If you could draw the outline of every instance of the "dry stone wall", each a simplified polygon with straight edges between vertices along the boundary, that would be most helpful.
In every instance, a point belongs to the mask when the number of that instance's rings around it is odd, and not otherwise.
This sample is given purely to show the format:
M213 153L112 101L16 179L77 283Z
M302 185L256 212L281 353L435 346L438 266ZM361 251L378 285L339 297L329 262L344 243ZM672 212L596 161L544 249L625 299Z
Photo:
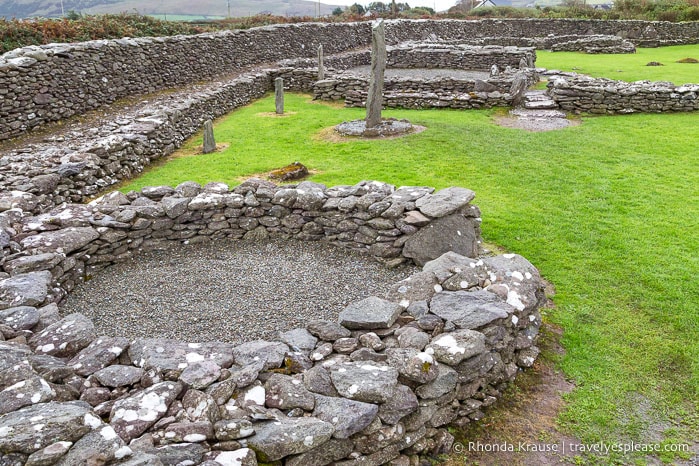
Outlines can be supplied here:
M506 67L520 68L520 64L523 60L529 67L533 67L536 60L536 51L532 48L493 45L487 46L477 46L458 44L447 44L424 42L408 42L388 49L388 66L392 68L434 68L479 71L490 71L493 64L503 71Z
M354 48L365 47L368 43L369 25L365 23L327 25L317 24L277 25L242 31L231 31L188 36L89 41L75 44L54 44L38 47L26 47L6 53L0 59L0 140L15 136L44 123L63 119L101 106L127 96L142 94L203 80L217 75L239 73L251 67L294 57L314 57L318 46L323 44L327 54L341 53Z
M542 281L536 269L526 259L513 254L472 260L478 254L478 209L470 203L475 193L463 188L434 189L423 187L396 188L378 181L330 188L307 182L294 186L278 186L259 180L250 180L231 190L221 183L144 188L140 193L113 193L88 205L67 205L37 216L16 208L0 213L0 224L7 241L0 285L0 406L0 457L9 464L71 464L97 459L118 465L205 464L209 466L281 461L284 465L384 464L395 459L415 462L418 454L448 452L454 439L445 427L477 421L521 368L531 367L538 353L535 340L542 319L538 311L544 300ZM373 296L347 306L335 321L310 321L306 327L282 331L276 341L252 341L236 346L219 342L183 342L154 338L132 340L96 335L92 322L80 313L60 317L56 304L75 283L106 265L163 242L195 242L226 237L258 240L269 235L307 240L320 239L382 255L413 258L424 270L395 284L386 296Z
M669 82L652 82L648 81L630 82L618 81L601 78L595 78L579 75L569 75L549 78L548 93L561 109L573 113L614 114L675 112L692 111L699 111L699 84L676 85Z
M370 23L332 24L277 25L247 30L188 36L93 41L77 44L55 44L17 49L0 56L0 140L14 137L48 122L61 120L94 109L124 97L142 94L194 82L224 74L239 73L249 68L286 59L315 57L318 46L322 44L327 56L369 46ZM653 46L697 42L699 35L699 22L674 23L631 21L559 20L514 19L501 20L457 21L400 20L387 22L387 41L394 45L409 41L474 39L492 37L532 38L565 35L616 35L641 46Z

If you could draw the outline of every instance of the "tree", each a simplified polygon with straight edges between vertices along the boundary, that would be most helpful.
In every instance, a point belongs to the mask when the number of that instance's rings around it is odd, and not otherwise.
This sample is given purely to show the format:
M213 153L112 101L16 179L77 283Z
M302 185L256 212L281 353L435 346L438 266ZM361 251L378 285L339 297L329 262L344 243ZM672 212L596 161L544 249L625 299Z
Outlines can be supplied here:
M337 7L332 11L332 15L335 16L339 16L343 14L343 10L341 7Z
M368 5L367 10L373 14L378 15L380 15L385 14L390 12L390 7L386 4L382 2L373 2Z
M360 15L364 15L366 12L365 8L360 4L356 3L347 8L350 14Z

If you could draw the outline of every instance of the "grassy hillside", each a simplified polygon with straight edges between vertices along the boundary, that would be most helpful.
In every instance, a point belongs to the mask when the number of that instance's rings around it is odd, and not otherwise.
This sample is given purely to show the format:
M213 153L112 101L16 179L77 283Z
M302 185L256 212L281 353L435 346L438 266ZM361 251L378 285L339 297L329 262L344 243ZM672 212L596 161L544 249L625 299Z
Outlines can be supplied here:
M98 14L127 12L163 16L179 19L214 19L228 16L226 0L200 0L196 2L185 0L63 0L63 12L72 10L84 14ZM253 15L264 12L285 16L312 16L318 14L318 2L303 0L230 0L230 15L236 17ZM62 16L61 0L0 0L0 17L13 18L22 18L38 16L53 17ZM320 3L321 15L328 15L337 7Z

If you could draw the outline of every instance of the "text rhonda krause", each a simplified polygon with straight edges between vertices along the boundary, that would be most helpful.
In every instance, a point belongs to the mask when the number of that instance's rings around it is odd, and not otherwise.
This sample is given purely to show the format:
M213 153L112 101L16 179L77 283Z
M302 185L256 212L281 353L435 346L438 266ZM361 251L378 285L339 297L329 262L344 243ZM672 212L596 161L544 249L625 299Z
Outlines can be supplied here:
M466 446L459 444L454 444L454 451L458 453L466 451L473 452L528 452L577 453L591 453L602 454L619 453L626 454L634 452L639 453L684 452L689 452L689 444L683 444L635 443L637 442L608 444L601 442L589 444L571 443L534 443L520 442L516 444L507 442L501 443L493 443L469 442Z

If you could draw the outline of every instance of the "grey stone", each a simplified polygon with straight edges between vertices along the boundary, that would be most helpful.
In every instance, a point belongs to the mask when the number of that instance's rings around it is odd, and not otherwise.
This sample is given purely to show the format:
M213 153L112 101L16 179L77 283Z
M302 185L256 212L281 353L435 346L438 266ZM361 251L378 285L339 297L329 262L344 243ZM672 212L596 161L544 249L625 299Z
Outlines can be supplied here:
M227 451L215 452L212 456L216 464L216 465L233 466L257 466L258 464L256 456L254 451L248 448L243 448L231 451Z
M481 290L473 292L460 291L439 293L433 298L430 304L430 312L445 320L453 322L458 328L475 329L483 326L497 319L506 318L514 309L492 293L485 290Z
M91 320L82 314L78 313L74 313L67 316L31 337L28 344L33 347L37 353L69 358L74 356L81 350L87 347L97 337L95 331L94 326Z
M330 374L328 370L321 366L316 366L304 372L303 377L304 384L309 391L319 394L333 397L340 396L339 395L332 382Z
M477 222L471 218L467 218L460 214L456 213L433 221L428 225L409 237L404 246L403 255L413 259L415 263L421 266L447 252L452 251L465 256L474 256L478 255L480 237Z
M313 410L315 402L314 395L304 387L302 378L298 377L292 377L281 374L272 374L265 384L265 388L266 398L265 405L270 408L289 409L300 408L307 411Z
M0 309L6 309L11 307L28 306L36 306L41 304L46 298L52 278L51 273L46 271L19 274L14 276L0 281Z
M426 348L432 351L435 359L440 362L454 366L460 363L461 361L482 353L486 351L485 341L485 337L482 333L471 330L465 329L441 334L434 338Z
M72 442L56 442L46 447L31 454L27 459L25 466L46 466L55 464L58 460L66 454L72 446Z
M99 234L95 229L88 227L71 227L59 230L46 232L24 238L21 242L22 246L26 249L35 249L42 252L58 252L67 254L80 249L99 238Z
M198 464L202 461L207 448L198 443L181 443L168 445L157 448L153 452L161 461L165 465L189 465Z
M100 337L93 341L68 362L67 364L74 369L75 373L82 376L88 376L110 364L119 357L129 344L128 339L121 337Z
M165 214L172 219L176 218L183 214L187 211L187 207L190 201L190 198L174 197L164 197L161 202L165 210Z
M28 306L22 306L18 307L15 307L0 311L0 324L6 325L16 331L21 330L27 330L31 329L39 322L40 314L38 310L34 307Z
M341 325L349 329L373 329L390 328L403 310L400 305L377 297L370 297L361 301L353 303L340 312L339 319Z
M321 44L318 48L318 69L317 80L320 81L324 80L325 78L324 57L323 52L323 45Z
M126 442L138 437L162 417L167 411L170 405L178 396L183 389L183 385L177 382L161 382L136 393L126 398L118 400L113 405L110 416L110 424L121 438Z
M284 83L283 78L277 77L274 82L275 86L275 112L278 114L284 114Z
M144 374L144 370L140 368L132 366L116 365L111 365L95 372L93 375L100 383L102 385L106 387L120 387L133 385L139 383Z
M245 387L253 383L257 378L259 374L264 368L264 361L257 361L250 364L248 364L242 367L231 368L231 375L229 379L235 383L239 387Z
M366 128L373 128L379 125L382 120L381 114L383 105L384 72L385 72L387 56L385 36L385 25L382 19L377 24L372 27L371 72L366 107Z
M443 365L437 365L437 377L432 381L426 384L419 386L415 391L417 396L424 399L431 399L439 397L454 390L459 378L458 373L450 367L442 364Z
M467 257L452 251L448 251L436 258L425 263L422 270L432 272L441 283L458 273L470 269L484 269L482 261L479 265L478 260Z
M475 197L475 192L466 188L454 187L450 187L441 190L434 194L424 196L416 201L416 206L424 215L434 218L438 218L446 216L455 212L470 203Z
M202 152L205 154L211 153L216 151L216 143L213 128L213 124L211 120L204 121L203 130L203 145Z
M305 329L303 328L299 328L279 333L279 337L280 341L288 345L293 351L308 352L314 349L317 343L318 339Z
M4 453L12 453L16 452L30 454L46 447L59 441L75 442L91 430L90 422L101 424L101 420L91 413L88 405L80 403L64 403L51 402L37 404L0 416L0 432L7 433L0 437L0 450Z
M263 340L255 340L235 347L232 351L236 364L243 365L253 364L259 361L263 362L265 369L275 369L280 367L284 361L284 357L289 348L286 344L279 342L271 342Z
M323 320L314 320L309 322L306 328L311 334L325 341L334 341L340 338L348 337L352 336L350 330L337 323Z
M333 385L341 396L351 399L371 403L384 403L388 401L397 383L398 371L391 366L364 362L349 362L331 367L330 374Z
M423 271L414 274L392 285L390 290L385 297L392 301L398 302L406 309L410 304L416 301L426 301L432 298L437 291L442 289L435 275L429 271Z
M220 414L217 402L211 394L193 389L188 389L182 399L182 407L188 420L194 422L206 421L213 424L219 420ZM226 400L221 405L225 404Z
M297 455L285 458L285 466L325 466L347 457L353 451L353 442L348 439L330 439L322 444L318 447L307 452Z
M413 348L422 351L429 342L431 337L426 333L414 327L405 327L396 332L398 339L399 346L402 348Z
M150 199L159 200L163 198L171 195L175 193L175 191L172 187L168 186L146 186L141 189L142 194Z
M437 377L437 367L438 365L430 354L411 348L390 348L385 351L388 357L388 364L397 369L400 375L406 379L423 384L433 380Z
M65 363L63 359L47 355L37 355L35 354L30 356L29 362L34 369L38 374L49 382L56 383L62 383L65 379L74 375L74 370Z
M381 420L387 424L394 425L398 423L401 419L417 410L418 406L418 399L412 390L408 387L404 385L398 385L395 389L393 394L388 401L380 406L378 414Z
M332 424L313 418L291 418L278 421L254 423L255 434L247 440L248 447L254 450L261 461L272 462L293 454L299 454L310 450L322 444L331 438L334 431Z
M254 429L252 423L246 419L229 419L216 422L214 426L215 436L219 441L235 440L248 437L254 434Z
M132 342L128 349L129 356L136 366L141 367L146 370L153 369L162 371L167 370L179 371L184 369L192 363L207 360L211 360L223 368L231 367L234 359L232 352L233 345L221 342L189 343L166 339L147 338L149 339L137 339Z
M63 255L54 253L44 253L42 254L30 255L7 261L3 266L4 270L12 275L52 269L62 261L64 257Z
M49 384L42 377L34 376L24 380L20 381L0 391L0 415L19 410L20 408L39 403L43 403L53 400L56 394Z
M164 440L168 443L179 443L183 442L194 443L203 442L214 437L214 431L212 423L208 421L198 421L196 422L177 422L169 424L165 429L164 436Z
M216 362L209 360L204 360L189 364L182 372L179 379L181 382L194 389L199 390L204 389L213 383L217 381L221 374L221 368Z
M61 457L59 461L55 463L58 466L69 466L87 464L91 464L96 461L108 461L119 460L131 455L132 453L131 449L127 447L111 426L103 424L99 425L95 422L95 427L73 445L65 456Z
M376 404L366 403L338 397L331 397L320 395L315 395L315 408L312 413L314 417L330 423L334 426L335 430L333 437L341 439L348 438L356 433L365 429L376 417L379 409Z

